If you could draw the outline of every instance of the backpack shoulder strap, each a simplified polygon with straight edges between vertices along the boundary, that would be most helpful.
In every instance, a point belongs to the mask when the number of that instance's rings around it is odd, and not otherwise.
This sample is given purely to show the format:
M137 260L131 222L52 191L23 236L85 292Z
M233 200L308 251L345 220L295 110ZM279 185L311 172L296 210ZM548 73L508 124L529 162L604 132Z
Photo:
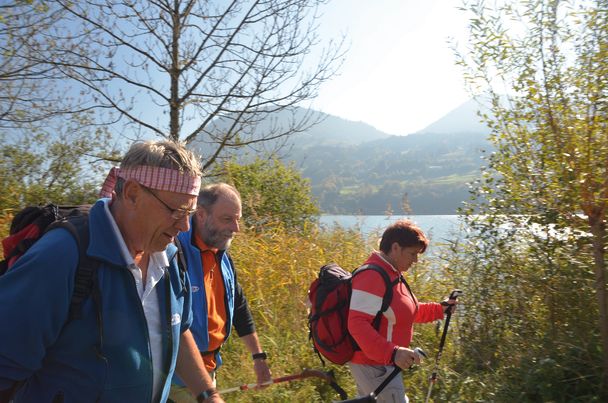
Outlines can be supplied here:
M102 307L101 294L96 273L102 262L87 255L87 251L89 244L89 218L88 213L81 210L74 210L71 214L51 224L46 231L57 228L64 228L69 231L77 242L79 254L79 262L76 269L73 293L71 297L68 318L68 322L82 318L82 305L87 298L91 296L95 307L97 327L98 327L98 343L95 347L96 354L100 359L105 360L103 353L104 334L103 330Z
M82 305L88 296L93 295L94 298L99 298L99 293L95 291L98 287L94 287L96 278L95 273L101 262L90 257L86 254L89 243L89 224L88 215L78 214L57 221L49 226L47 231L57 228L63 228L69 231L77 242L79 254L79 262L76 270L74 288L70 303L69 320L78 319L82 317Z
M367 264L358 268L353 275L354 275L366 270L371 270L380 274L384 281L385 285L385 292L382 299L382 304L380 309L377 313L373 320L372 324L375 329L379 328L381 316L388 308L392 301L393 293L393 289L396 284L400 281L401 276L399 276L392 282L385 270L380 267L376 265L371 264Z

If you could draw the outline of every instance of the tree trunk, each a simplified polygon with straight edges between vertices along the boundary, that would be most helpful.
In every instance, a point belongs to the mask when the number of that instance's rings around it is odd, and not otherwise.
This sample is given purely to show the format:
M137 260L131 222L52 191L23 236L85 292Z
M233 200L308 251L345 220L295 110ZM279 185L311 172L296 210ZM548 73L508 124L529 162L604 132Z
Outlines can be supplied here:
M169 139L178 142L180 137L179 108L179 86L180 66L179 53L180 25L179 4L175 2L172 15L173 21L173 26L171 48L170 90L169 112L170 118L170 128Z
M596 281L595 285L599 306L600 321L599 322L602 341L603 361L602 395L604 399L608 399L608 295L606 287L605 239L606 235L606 229L601 214L595 214L589 216L590 229L593 236L592 239L594 262L595 279Z

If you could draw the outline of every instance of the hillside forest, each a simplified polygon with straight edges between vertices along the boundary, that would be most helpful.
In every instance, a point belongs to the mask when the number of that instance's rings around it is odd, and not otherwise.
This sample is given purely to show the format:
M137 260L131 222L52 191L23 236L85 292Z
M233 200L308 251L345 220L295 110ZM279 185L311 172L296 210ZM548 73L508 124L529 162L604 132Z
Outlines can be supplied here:
M126 132L129 142L142 135L194 144L211 144L200 157L206 168L204 182L226 181L235 185L243 195L243 226L230 249L274 376L302 373L305 368L333 370L337 381L353 398L356 388L346 366L322 366L308 339L306 293L322 264L334 261L354 270L377 245L354 229L322 229L316 221L320 212L399 213L406 203L418 215L434 202L432 193L452 193L464 225L460 235L446 241L433 255L424 257L405 275L419 301L439 301L456 287L464 292L452 321L440 362L435 361L443 323L417 324L412 345L424 348L430 358L403 375L410 401L425 401L432 371L439 371L430 402L608 402L608 281L606 272L608 188L608 2L604 0L544 0L488 2L476 0L461 3L470 20L468 43L454 46L455 60L472 95L489 109L478 116L488 129L489 146L480 167L478 141L469 134L452 133L462 148L444 147L440 136L370 139L364 146L319 144L306 157L306 165L253 151L253 159L238 159L239 153L311 128L318 122L311 115L289 127L279 126L261 137L254 127L271 118L270 111L282 111L316 96L316 87L331 78L342 51L324 53L309 77L286 73L299 67L314 43L301 40L315 33L293 25L305 21L302 13L324 2L281 0L257 9L244 0L233 2L240 7L219 12L225 2L192 1L187 8L178 0L176 9L157 9L160 1L140 9L140 2L11 0L0 8L0 142L0 236L7 235L13 215L27 205L48 203L77 204L94 202L102 175L123 155ZM223 396L229 402L329 402L339 399L334 390L321 379L307 378L251 391L234 392ZM218 390L256 381L248 352L236 336L223 347L224 366L218 371ZM186 22L184 31L198 25L217 28L212 47L195 46L198 36L170 36L161 24L172 20L171 11ZM160 109L153 123L138 118L136 101L145 97ZM141 28L136 47L114 30L116 21ZM161 52L168 50L155 40L179 41L181 51L155 58L156 52L138 52L146 46ZM429 140L425 151L404 152L403 143ZM284 94L273 93L287 76L301 79ZM153 65L163 72L165 81L142 73ZM230 131L213 119L219 116L231 118ZM443 171L453 162L461 168L452 176ZM148 17L160 25L147 25L133 16ZM231 72L220 80L214 68L225 69ZM232 46L251 50L254 54L240 55ZM172 83L173 92L155 84ZM266 18L276 23L255 27ZM192 126L193 115L205 122ZM294 145L291 154L307 151ZM365 203L350 196L365 194ZM291 38L289 45L276 38Z
M455 214L469 196L469 184L480 178L480 169L484 162L483 158L492 149L487 141L487 133L456 133L424 133L396 136L355 145L319 145L294 149L290 155L296 166L301 166L302 175L310 179L313 193L324 214Z
M487 163L486 159L493 151L493 146L488 140L489 128L480 122L477 115L480 105L471 100L461 105L421 131L405 136L388 135L362 122L355 122L314 111L313 115L319 122L313 127L301 133L294 134L287 140L265 142L265 151L288 164L292 163L311 184L313 196L318 203L322 214L365 214L369 215L398 214L455 214L469 196L470 184L480 178L480 170ZM287 123L292 115L303 117L311 111L296 107L291 113L284 112L276 114L276 121ZM243 163L250 162L260 155L243 148L232 157ZM189 146L204 155L211 150L203 141L195 141ZM258 125L256 130L262 132L270 128L273 122ZM224 120L216 125L229 128L229 122Z

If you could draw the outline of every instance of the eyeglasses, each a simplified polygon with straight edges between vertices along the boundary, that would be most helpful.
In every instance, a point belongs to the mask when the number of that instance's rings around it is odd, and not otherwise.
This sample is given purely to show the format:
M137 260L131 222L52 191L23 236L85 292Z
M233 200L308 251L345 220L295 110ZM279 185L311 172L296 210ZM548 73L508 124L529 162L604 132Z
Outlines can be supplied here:
M141 187L155 198L161 203L163 204L165 208L171 212L171 217L175 220L179 220L185 217L193 215L196 211L196 209L185 209L181 208L175 209L171 207L161 199L151 190L145 186L140 184Z

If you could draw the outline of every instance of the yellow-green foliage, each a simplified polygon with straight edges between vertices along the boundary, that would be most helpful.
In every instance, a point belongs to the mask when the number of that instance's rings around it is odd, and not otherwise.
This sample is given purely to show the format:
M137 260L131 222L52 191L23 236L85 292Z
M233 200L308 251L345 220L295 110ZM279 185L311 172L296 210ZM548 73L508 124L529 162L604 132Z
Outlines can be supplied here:
M258 157L250 164L239 164L233 161L228 161L218 168L222 180L235 186L239 191L243 201L243 222L246 227L261 232L267 228L271 229L279 222L287 228L298 232L318 220L319 210L313 198L309 180L302 177L299 171L292 163L285 164L277 158L265 159Z
M322 265L332 261L337 262L346 269L351 270L363 263L371 249L357 232L338 229L330 232L306 231L307 235L296 235L278 226L261 234L245 233L238 236L230 251L236 265L238 275L253 312L262 345L269 354L269 361L274 377L300 373L304 368L323 369L308 339L307 316L307 290ZM262 391L233 392L223 397L230 402L324 402L340 399L328 385L318 378L308 378L274 385ZM224 365L218 372L218 389L256 382L251 357L237 336L233 335L223 350ZM426 264L419 264L415 272L409 274L410 284L422 302L428 298L436 301L448 292L448 288L421 287L427 273ZM405 375L409 395L423 398L433 360L428 360L424 367ZM333 369L340 386L346 390L350 398L355 397L355 385L346 366L337 366L332 364L324 370ZM423 333L416 334L414 344L423 346L429 353L435 354L434 347L437 341L432 325L418 325Z
M8 236L10 225L10 223L13 217L13 214L7 211L1 211L0 214L0 239L2 239L7 236Z
M307 290L323 264L334 261L349 269L353 269L365 259L367 252L363 239L356 232L341 230L325 233L314 230L306 232L311 235L302 236L291 233L279 226L260 234L247 233L238 235L231 250L239 278L253 312L262 345L269 354L269 361L274 377L299 373L306 368L323 369L308 339L307 316ZM263 391L234 392L224 397L231 402L279 402L283 401L306 402L338 400L338 396L328 385L318 378L308 378L285 383L277 384ZM236 336L232 336L223 350L224 365L218 372L218 389L256 382L251 357ZM346 367L332 366L340 385L346 389L350 396L354 396L354 388Z

